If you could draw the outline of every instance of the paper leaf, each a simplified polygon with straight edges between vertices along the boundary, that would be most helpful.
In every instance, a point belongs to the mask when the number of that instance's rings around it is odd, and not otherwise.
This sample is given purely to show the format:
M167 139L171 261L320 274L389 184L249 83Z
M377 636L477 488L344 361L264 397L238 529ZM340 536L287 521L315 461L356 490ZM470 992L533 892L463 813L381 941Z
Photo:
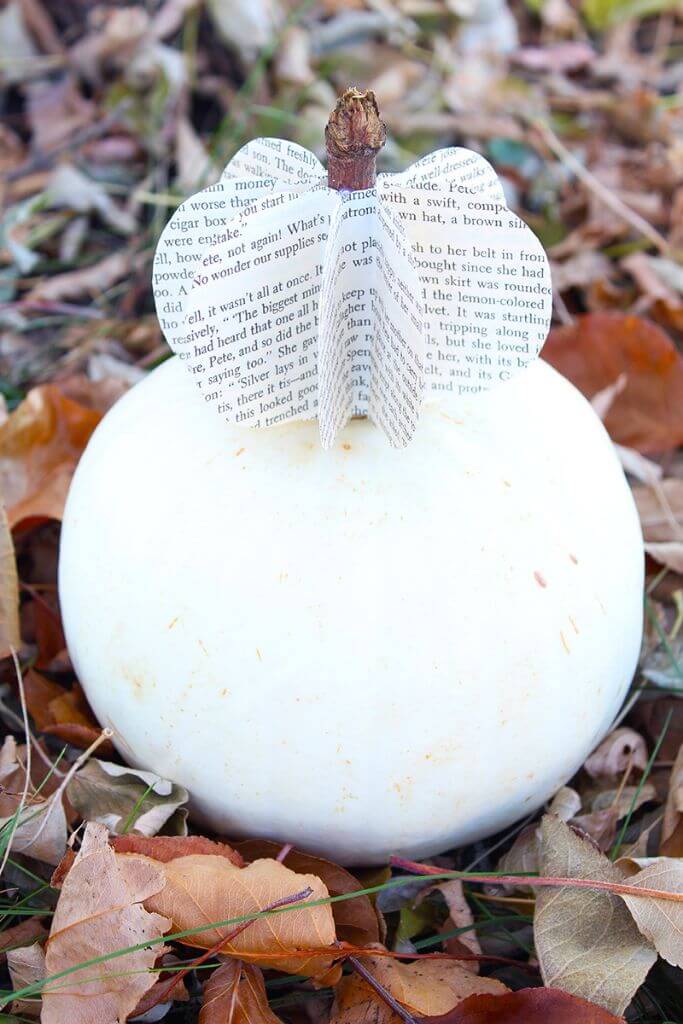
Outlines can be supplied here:
M63 883L46 946L46 970L48 976L74 967L86 960L159 937L168 930L170 922L166 918L147 911L141 904L164 886L164 874L152 860L116 854L108 844L107 831L102 825L90 823L86 828L81 849ZM155 982L156 976L149 972L161 950L159 944L75 971L51 985L49 981L43 991L42 1024L86 1024L124 1020L132 1013L142 996Z
M399 220L412 245L420 281L425 320L425 343L427 363L427 390L436 394L451 393L458 396L480 393L515 376L536 358L549 330L552 308L552 287L547 256L535 235L505 204L502 198L481 196L463 181L456 190L415 185L411 188L394 186L387 175L377 181L380 201L386 203Z
M535 945L545 986L558 988L595 1003L616 1014L622 1014L656 960L656 955L650 944L643 939L625 905L619 897L608 892L565 887L557 889L542 889L537 893L534 926ZM623 882L626 874L595 849L589 840L580 837L558 818L547 815L541 825L540 871L543 876L554 877L590 878L599 881Z
M615 1016L608 1011L558 989L546 988L530 988L498 995L474 995L463 1001L450 1013L444 1017L424 1019L423 1024L624 1024L623 1018Z
M335 940L334 922L329 904L307 907L308 902L326 898L329 892L317 876L294 873L275 860L260 860L240 869L223 857L195 855L175 859L161 866L166 880L163 890L153 895L145 904L148 908L172 919L175 932L187 930L212 922L227 921L264 910L280 899L293 896L310 886L312 894L288 912L273 914L257 920L221 949L221 953L285 972L315 976L326 972L336 951L329 948ZM186 944L210 949L236 927L228 925L220 928L210 927L183 940ZM295 956L296 950L320 950L322 955Z
M155 774L91 758L75 775L67 789L68 798L74 807L85 820L101 822L115 833L132 830L146 836L153 836L167 824L173 815L189 798L187 790Z
M198 1024L281 1024L280 1020L269 1007L263 976L259 968L236 961L223 964L213 973L204 986L202 1004L199 1015Z
M369 956L362 959L363 965L389 993L415 1017L430 1017L447 1013L461 1001L475 993L499 994L506 991L506 987L496 979L479 977L450 959L437 959L406 964L393 959ZM357 975L353 974L343 978L336 991L330 1024L361 1024L370 1020L377 1024L398 1024L399 1018L368 983Z
M683 903L624 895L623 899L630 911L642 935L654 945L660 955L675 967L683 968ZM667 857L658 859L628 879L628 885L638 886L683 894L683 861Z
M228 166L219 184L186 201L162 234L155 263L155 295L162 328L173 349L182 357L206 402L231 423L264 427L319 415L322 446L329 447L350 415L370 415L395 447L407 445L413 434L424 394L477 394L514 375L536 357L549 325L552 293L547 259L536 237L507 207L502 186L489 164L477 154L456 147L432 154L399 175L379 175L376 188L354 194L328 190L324 170L312 154L283 140L258 139L244 147ZM202 215L202 204L216 208L210 226Z

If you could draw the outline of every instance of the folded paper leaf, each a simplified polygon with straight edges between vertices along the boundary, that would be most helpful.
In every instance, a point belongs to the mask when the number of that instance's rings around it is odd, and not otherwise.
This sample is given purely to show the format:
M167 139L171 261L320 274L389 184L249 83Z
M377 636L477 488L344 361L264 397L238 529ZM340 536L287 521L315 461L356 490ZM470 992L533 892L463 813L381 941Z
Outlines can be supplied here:
M513 376L536 357L546 337L551 315L552 291L547 257L533 233L506 205L502 186L490 165L476 153L457 147L434 152L400 174L378 176L375 189L341 193L327 187L325 170L314 155L285 139L258 139L243 147L229 163L220 181L182 203L162 234L154 261L154 292L161 326L172 348L187 365L205 400L229 421L258 427L318 416L322 445L328 448L351 415L369 415L396 448L410 443L424 398L478 394Z

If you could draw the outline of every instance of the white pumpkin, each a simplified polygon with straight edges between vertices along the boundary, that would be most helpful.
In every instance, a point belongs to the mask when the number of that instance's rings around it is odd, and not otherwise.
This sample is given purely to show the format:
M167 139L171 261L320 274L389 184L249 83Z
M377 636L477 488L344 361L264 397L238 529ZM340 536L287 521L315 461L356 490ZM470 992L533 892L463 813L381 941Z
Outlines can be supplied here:
M159 368L115 406L98 428L78 468L68 500L62 536L60 587L66 634L76 670L100 721L113 729L123 758L189 787L196 817L225 835L267 836L353 863L383 862L392 853L421 856L485 836L534 810L571 776L608 728L630 684L640 645L643 556L639 526L630 493L603 427L579 392L543 362L486 396L459 405L426 407L410 447L395 452L367 419L352 420L330 452L321 450L315 419L257 431L226 425L206 406L178 359Z

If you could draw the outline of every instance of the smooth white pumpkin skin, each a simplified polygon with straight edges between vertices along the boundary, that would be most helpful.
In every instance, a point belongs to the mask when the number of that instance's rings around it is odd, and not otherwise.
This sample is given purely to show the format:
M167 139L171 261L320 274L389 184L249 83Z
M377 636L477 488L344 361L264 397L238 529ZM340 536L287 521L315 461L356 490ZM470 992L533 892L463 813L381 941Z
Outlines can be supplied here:
M267 835L351 863L381 862L391 853L422 856L492 833L537 807L571 776L609 726L631 681L642 635L643 542L630 492L603 427L581 394L543 362L478 401L424 409L415 439L405 451L393 451L369 421L352 420L331 452L321 450L315 420L258 431L228 426L207 409L183 366L174 358L120 400L96 431L74 477L63 526L59 587L68 644L79 677L100 720L115 730L123 757L189 787L196 816L224 834Z

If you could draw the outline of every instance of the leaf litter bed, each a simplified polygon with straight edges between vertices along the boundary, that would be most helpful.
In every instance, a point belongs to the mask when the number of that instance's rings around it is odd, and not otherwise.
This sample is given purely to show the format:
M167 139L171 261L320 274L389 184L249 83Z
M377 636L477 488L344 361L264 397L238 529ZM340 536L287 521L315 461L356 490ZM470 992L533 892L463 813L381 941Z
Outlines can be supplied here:
M680 1022L683 1018L683 502L683 291L682 24L673 4L659 0L643 18L624 1L490 5L489 15L446 0L299 4L174 0L128 5L10 0L0 11L2 217L0 389L0 487L8 516L1 529L0 615L4 653L1 710L6 738L0 754L2 1019L75 1022L124 1020L313 1022L340 1024L438 1019L453 1022ZM541 237L552 258L556 323L543 355L589 396L613 439L636 498L648 551L644 644L638 672L616 727L543 813L496 837L418 865L403 862L353 872L281 844L196 835L188 825L183 787L121 765L88 708L64 647L56 586L59 522L72 471L101 415L167 353L153 315L149 283L153 248L165 221L185 195L208 183L240 144L260 134L284 135L318 151L322 126L337 93L351 81L376 90L391 133L384 166L395 170L438 146L464 144L485 154L505 181L512 204Z

